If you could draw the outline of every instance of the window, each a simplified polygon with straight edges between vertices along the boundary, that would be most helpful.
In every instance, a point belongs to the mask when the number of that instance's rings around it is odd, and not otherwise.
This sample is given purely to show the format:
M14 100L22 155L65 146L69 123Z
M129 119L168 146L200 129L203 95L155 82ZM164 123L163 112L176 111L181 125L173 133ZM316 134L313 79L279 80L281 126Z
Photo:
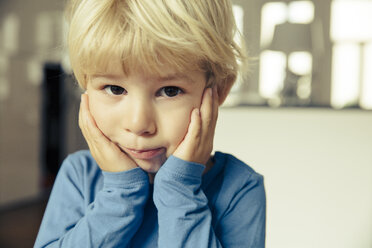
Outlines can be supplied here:
M261 47L263 50L260 55L260 69L259 92L261 96L267 99L272 106L283 104L283 100L278 97L288 86L288 80L289 72L293 73L294 77L297 77L293 90L296 98L300 99L309 99L311 92L311 73L312 69L311 38L306 40L302 34L305 31L310 31L310 29L305 30L301 27L307 28L314 18L314 4L310 1L295 1L290 3L278 2L270 2L265 4L262 9L261 32ZM289 39L286 30L300 30L301 34L292 34ZM280 34L278 24L283 24ZM296 46L298 49L291 49ZM305 24L301 26L295 24Z
M331 15L331 38L334 44L333 49L332 87L331 102L332 106L336 108L341 108L349 106L359 106L365 109L372 109L372 72L366 68L372 68L372 2L367 0L335 0L332 2Z
M232 106L239 105L242 101L243 96L242 96L241 92L244 83L240 75L238 75L238 77L236 81L231 90L229 95L224 103L224 106ZM235 42L240 45L242 43L242 39L244 39L243 32L244 16L244 12L243 8L239 5L233 4L233 11L236 24L239 33L234 37Z

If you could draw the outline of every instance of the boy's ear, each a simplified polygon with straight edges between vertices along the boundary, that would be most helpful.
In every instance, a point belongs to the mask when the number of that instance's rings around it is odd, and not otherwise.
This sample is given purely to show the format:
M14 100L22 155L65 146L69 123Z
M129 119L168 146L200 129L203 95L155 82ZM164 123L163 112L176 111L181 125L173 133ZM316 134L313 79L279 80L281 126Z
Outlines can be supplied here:
M226 99L235 81L235 78L237 77L228 77L225 82L224 81L220 87L219 85L217 90L218 92L218 97L219 105L222 105L223 103Z

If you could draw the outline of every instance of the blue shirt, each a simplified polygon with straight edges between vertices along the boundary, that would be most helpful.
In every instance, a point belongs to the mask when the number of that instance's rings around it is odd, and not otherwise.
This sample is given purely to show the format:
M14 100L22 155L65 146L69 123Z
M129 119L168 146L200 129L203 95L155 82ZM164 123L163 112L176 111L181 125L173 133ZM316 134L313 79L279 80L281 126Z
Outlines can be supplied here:
M195 248L214 247L250 247L259 248L265 246L265 230L266 202L263 177L241 161L231 155L218 152L214 154L214 166L203 176L204 165L189 162L170 156L157 173L153 185L149 183L148 174L141 169L137 168L122 172L109 172L101 171L89 151L81 151L68 156L63 163L54 184L36 241L35 247L149 247L191 247Z

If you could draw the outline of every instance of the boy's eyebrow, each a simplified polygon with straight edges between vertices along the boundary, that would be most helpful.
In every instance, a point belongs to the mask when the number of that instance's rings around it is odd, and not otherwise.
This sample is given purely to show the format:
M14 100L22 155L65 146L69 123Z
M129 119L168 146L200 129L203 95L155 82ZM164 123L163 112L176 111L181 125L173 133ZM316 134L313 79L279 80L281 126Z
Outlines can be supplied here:
M190 77L185 74L184 74L174 73L176 74L165 75L167 76L159 77L158 76L157 81L163 81L161 82L167 81L171 81L181 79L183 79L190 83L194 83L194 82Z
M120 77L119 75L111 74L94 74L90 77L93 79L102 78L116 80L114 79L119 79Z
M161 82L172 81L181 79L185 80L189 83L194 83L194 79L193 81L190 77L185 74L175 73L176 74L171 74L164 76L160 76L155 79L157 82ZM110 74L94 74L90 77L93 79L102 78L112 80L116 80L121 78L121 76L120 75Z

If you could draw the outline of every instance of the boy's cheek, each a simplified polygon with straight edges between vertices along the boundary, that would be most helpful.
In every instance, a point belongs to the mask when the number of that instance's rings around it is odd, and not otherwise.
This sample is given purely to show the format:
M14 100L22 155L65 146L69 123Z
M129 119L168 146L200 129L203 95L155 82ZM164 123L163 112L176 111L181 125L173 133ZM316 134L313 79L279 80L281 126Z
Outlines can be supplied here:
M103 134L107 137L109 137L113 135L109 132L112 131L113 131L112 124L113 124L113 120L110 118L109 117L109 112L99 105L97 105L92 101L90 101L90 112L97 126Z
M168 152L169 154L170 155L174 153L174 152L177 148L183 141L188 131L191 119L191 113L192 109L184 113L184 116L188 118L181 118L179 117L174 119L178 121L174 121L173 124L173 129L172 127L173 133L172 137L173 139L173 145L169 148L172 150Z

